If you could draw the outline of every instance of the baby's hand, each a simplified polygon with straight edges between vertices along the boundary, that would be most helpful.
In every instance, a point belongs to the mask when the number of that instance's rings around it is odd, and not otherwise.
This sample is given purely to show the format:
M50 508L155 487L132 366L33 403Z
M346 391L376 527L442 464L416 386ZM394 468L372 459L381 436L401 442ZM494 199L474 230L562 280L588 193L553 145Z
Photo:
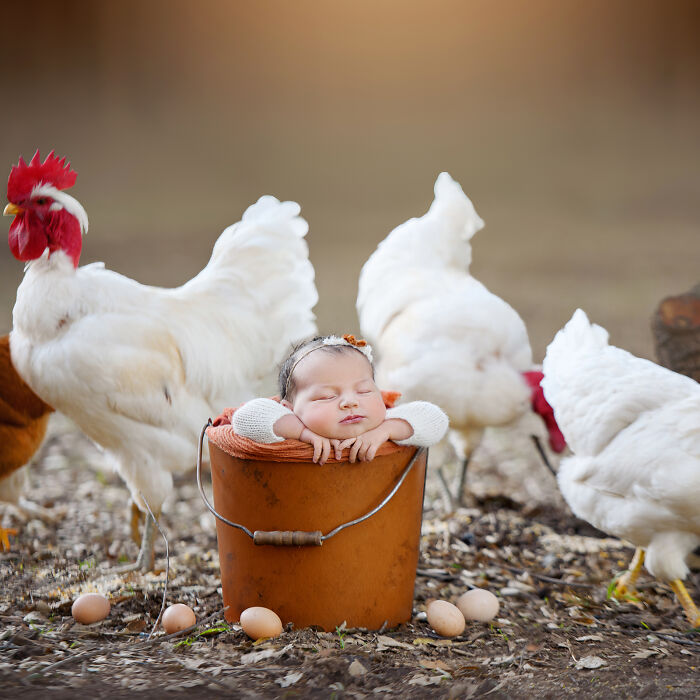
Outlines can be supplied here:
M379 447L388 440L387 431L383 425L376 428L354 438L343 441L341 451L346 447L350 447L349 458L349 462L362 461L372 461L374 458Z
M335 460L342 460L342 453L345 448L351 445L355 438L343 440L337 439L331 439L330 441L331 447L334 452Z
M312 445L314 450L313 457L313 462L322 465L326 462L330 454L331 448L331 440L328 438L320 436L313 432L307 428L304 428L298 438L299 441L308 443Z

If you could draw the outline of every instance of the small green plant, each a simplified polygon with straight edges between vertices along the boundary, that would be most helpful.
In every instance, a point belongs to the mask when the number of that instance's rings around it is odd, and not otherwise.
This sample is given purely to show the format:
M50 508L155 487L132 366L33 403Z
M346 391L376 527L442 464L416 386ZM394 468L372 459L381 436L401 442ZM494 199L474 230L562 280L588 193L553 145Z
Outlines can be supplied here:
M619 580L624 574L624 572L615 575L610 582L607 588L606 595L606 600L611 600L618 602L621 600L629 602L639 602L640 599L632 592L616 593L616 588Z
M336 634L338 635L340 648L343 649L345 648L345 644L344 639L347 634L346 630L342 630L338 627L336 627Z
M205 629L178 642L173 646L176 648L182 646L190 646L200 638L223 632L229 632L233 629L226 623L220 623L218 625Z
M94 558L88 558L90 559L83 560L78 562L79 568L81 570L90 569L95 567L96 563Z
M233 629L226 623L220 623L220 624L204 630L200 632L195 636L199 637L203 637L224 632L229 632Z
M499 636L500 636L507 642L509 638L508 636L502 629L495 627L493 623L490 623L490 628L492 632L493 633Z
M174 648L177 648L185 646L191 646L195 641L195 637L191 636L189 636L185 638L174 644Z
M622 575L622 573L617 573L611 580L607 588L606 595L606 599L609 600L614 597L614 592L618 582Z

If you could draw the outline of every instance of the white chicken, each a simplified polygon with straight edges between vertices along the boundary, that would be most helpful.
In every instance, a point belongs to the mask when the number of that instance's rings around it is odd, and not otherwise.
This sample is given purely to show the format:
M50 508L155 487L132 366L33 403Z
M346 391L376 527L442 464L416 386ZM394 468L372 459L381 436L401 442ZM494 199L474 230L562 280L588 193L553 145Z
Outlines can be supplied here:
M372 343L378 354L378 384L400 391L405 400L428 400L440 406L450 418L450 439L463 463L457 498L463 499L466 466L486 427L509 424L532 408L544 416L550 407L534 400L540 388L537 380L531 388L523 375L533 369L532 353L525 325L515 310L470 274L471 252L470 238L485 225L459 184L443 171L436 180L434 201L425 216L411 219L394 229L365 263L360 275L357 307L362 334ZM565 447L553 419L548 425L551 446L559 451Z
M9 174L7 214L15 216L9 232L10 248L17 259L27 261L25 276L18 289L10 340L12 359L18 372L37 395L70 418L113 458L117 470L129 488L134 502L145 512L144 499L157 516L174 483L172 475L194 467L198 434L207 418L256 395L291 343L316 332L312 308L318 299L305 237L308 227L297 204L265 196L245 211L241 221L225 229L216 242L208 265L184 286L169 289L146 286L95 263L78 268L82 236L87 230L87 215L78 201L61 190L74 185L76 173L51 153L42 164L37 153L28 165L21 159ZM148 517L136 566L146 571L152 567L154 524Z
M692 625L700 627L700 616L682 581L689 571L685 559L700 542L700 385L695 381L608 344L608 332L601 327L590 323L585 313L578 309L548 347L543 365L544 372L543 389L573 454L561 462L558 477L561 491L574 513L604 531L629 541L638 548L630 568L618 583L617 594L621 594L633 586L643 563L652 575L669 582Z

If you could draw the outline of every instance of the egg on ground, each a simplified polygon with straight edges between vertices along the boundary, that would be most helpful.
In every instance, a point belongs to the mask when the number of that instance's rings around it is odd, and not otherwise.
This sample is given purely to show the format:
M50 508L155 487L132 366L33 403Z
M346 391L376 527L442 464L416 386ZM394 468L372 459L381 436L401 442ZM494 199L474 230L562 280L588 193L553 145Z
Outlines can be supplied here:
M196 617L194 611L188 606L182 603L178 603L168 607L165 611L162 618L162 624L164 629L167 634L171 634L190 627L196 623Z
M71 613L76 622L83 624L91 624L103 620L109 614L111 607L109 601L102 595L95 593L87 593L79 596L74 602L71 609Z
M271 610L264 607L256 606L248 608L241 613L240 618L240 623L243 630L251 639L255 640L268 637L275 637L282 633L282 624L281 620L277 614Z
M451 637L460 635L465 630L465 618L458 608L450 602L443 600L435 600L430 603L427 608L427 621L436 633L444 637Z
M476 588L463 593L457 601L457 606L466 620L471 620L485 622L492 620L497 615L499 608L499 600L494 594L484 589Z

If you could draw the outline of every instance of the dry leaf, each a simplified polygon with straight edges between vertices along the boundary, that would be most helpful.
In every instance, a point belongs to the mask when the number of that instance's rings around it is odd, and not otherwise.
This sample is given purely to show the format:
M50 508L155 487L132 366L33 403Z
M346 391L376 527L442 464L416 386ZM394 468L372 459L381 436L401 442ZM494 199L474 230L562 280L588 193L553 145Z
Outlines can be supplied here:
M274 681L283 688L289 687L295 683L302 678L303 674L302 672L288 672L283 678L279 678Z
M576 663L576 670L591 669L597 669L607 665L607 662L603 659L597 656L587 656L579 659Z
M268 659L277 658L283 655L293 647L292 643L280 649L266 649L259 651L252 652L242 655L240 661L244 664L250 664L255 663L261 660Z
M452 671L452 667L447 664L444 661L425 658L423 659L419 659L419 664L420 666L429 670L437 670Z
M367 669L357 660L353 660L348 669L349 674L354 677L364 675L367 673Z

